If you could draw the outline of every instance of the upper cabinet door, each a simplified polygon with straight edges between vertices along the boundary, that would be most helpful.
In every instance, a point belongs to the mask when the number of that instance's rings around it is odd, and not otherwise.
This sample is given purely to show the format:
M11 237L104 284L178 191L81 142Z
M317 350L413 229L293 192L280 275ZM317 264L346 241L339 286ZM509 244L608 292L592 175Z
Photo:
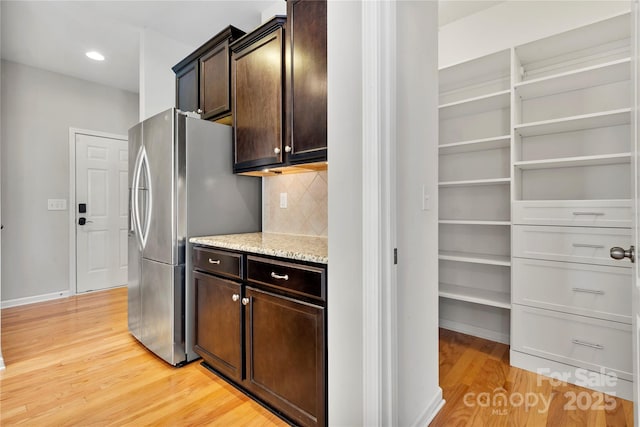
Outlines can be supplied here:
M225 124L231 124L230 55L229 44L244 35L244 31L229 25L177 64L172 68L176 75L176 107L181 110L199 112L203 119L213 120Z
M288 133L285 147L291 163L314 160L318 161L326 160L327 152L327 7L326 0L289 0L287 4L288 31L287 42L287 105Z
M217 46L199 60L200 66L200 104L202 111L202 118L207 119L222 115L231 111L230 90L230 71L229 48L228 40L225 40Z
M285 76L284 63L284 26L286 18L276 17L242 38L232 45L232 75L234 142L234 171L244 171L268 166L281 165L283 161L284 117L284 80Z
M182 111L191 112L197 112L199 108L198 97L198 76L197 61L192 61L176 72L176 107Z

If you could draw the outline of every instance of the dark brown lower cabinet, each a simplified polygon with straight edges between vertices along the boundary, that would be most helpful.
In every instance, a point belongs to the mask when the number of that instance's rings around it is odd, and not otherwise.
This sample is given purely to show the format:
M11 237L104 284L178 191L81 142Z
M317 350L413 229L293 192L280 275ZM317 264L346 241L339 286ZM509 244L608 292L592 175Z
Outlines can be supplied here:
M241 294L241 284L214 276L197 272L194 272L195 295L196 301L196 325L194 350L212 367L231 379L239 381L242 379L242 354L241 349L242 331L241 306L240 298Z
M208 366L297 425L304 426L325 426L327 413L326 358L326 266L250 255L245 253L199 247L195 247L193 254L196 318L195 350Z
M305 425L324 425L325 389L324 367L325 363L325 308L252 288L247 286L245 295L249 299L245 311L246 339L246 375L247 389L268 403L282 410L298 423Z

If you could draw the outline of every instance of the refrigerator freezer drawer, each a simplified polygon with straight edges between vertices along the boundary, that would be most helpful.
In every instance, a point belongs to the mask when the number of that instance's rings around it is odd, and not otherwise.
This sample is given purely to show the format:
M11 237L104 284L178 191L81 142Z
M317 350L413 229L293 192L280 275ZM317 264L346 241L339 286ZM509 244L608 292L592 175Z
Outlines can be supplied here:
M140 285L141 291L141 301L142 337L141 341L147 348L172 365L179 365L185 362L184 313L184 265L173 266L142 258L142 273Z

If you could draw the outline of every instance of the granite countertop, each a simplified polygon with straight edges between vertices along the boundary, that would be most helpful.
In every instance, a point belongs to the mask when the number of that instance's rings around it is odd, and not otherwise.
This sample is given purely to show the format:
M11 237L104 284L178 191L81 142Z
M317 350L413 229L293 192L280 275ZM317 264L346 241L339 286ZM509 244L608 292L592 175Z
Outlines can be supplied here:
M258 232L252 233L193 237L188 240L192 243L207 246L242 251L303 261L328 264L327 247L327 237L322 237Z

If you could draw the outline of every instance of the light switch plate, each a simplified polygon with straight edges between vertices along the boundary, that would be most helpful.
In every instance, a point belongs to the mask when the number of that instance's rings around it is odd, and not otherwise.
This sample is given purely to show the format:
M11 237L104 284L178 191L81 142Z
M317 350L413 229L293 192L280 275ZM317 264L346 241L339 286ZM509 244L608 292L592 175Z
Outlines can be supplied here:
M62 210L62 211L67 209L67 206L66 199L48 199L48 210Z
M289 195L285 192L286 193L280 193L280 208L287 208L287 195Z

